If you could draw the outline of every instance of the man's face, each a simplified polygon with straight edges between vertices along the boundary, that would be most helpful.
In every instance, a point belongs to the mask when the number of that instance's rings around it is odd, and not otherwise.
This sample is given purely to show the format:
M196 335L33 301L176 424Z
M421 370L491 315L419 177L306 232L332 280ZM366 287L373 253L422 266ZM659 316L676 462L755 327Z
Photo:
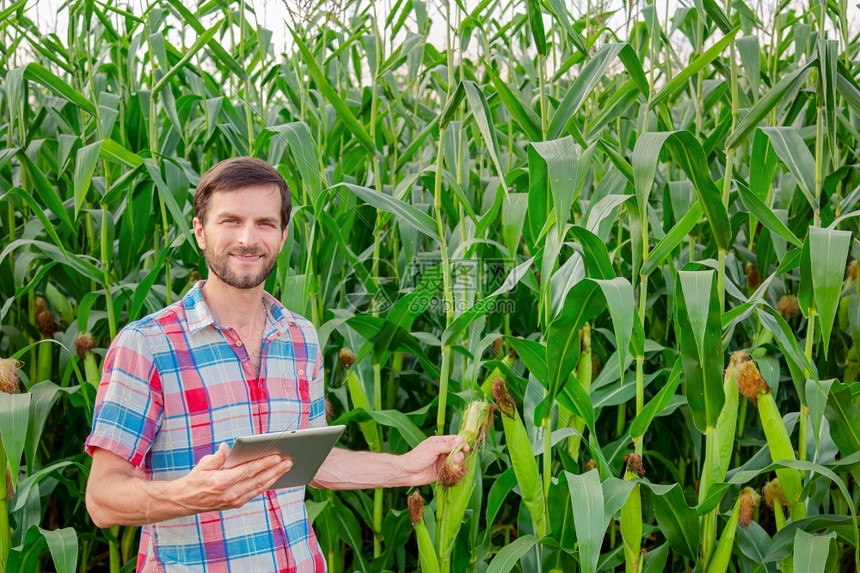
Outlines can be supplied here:
M195 235L199 246L204 253L208 267L215 276L227 285L240 289L253 289L264 282L276 264L278 254L287 236L287 229L281 230L280 212L281 198L275 186L261 185L225 192L216 192L210 198L205 224L195 217L193 221Z

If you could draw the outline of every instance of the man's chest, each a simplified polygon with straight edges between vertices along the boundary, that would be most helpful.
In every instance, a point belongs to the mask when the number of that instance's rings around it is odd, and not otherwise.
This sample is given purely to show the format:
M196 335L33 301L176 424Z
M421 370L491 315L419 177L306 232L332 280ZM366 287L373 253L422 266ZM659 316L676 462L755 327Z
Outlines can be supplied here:
M202 339L198 336L193 345L173 345L155 355L161 380L163 400L162 420L157 439L165 449L190 452L187 462L196 463L197 452L212 453L207 449L221 441L232 442L237 436L307 427L310 407L310 375L306 350L279 336L256 344L246 345L239 337L234 341L212 337Z

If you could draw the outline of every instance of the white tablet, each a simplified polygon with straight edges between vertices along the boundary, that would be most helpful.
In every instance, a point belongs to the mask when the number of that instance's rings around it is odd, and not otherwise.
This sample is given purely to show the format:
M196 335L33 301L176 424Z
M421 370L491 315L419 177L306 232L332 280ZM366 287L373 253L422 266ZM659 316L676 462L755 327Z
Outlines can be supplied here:
M325 427L296 430L286 430L281 432L244 436L237 438L227 458L224 468L226 469L273 454L293 460L293 467L276 482L270 489L305 486L311 481L346 427L345 424Z

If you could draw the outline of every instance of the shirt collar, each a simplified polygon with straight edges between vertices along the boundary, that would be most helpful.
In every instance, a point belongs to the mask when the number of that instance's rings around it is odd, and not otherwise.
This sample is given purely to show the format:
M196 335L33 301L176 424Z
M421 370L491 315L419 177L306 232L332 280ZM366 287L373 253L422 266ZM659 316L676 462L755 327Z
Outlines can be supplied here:
M201 290L206 281L201 279L185 295L182 300L188 326L189 334L193 334L211 325L220 329L224 328L213 316L204 298ZM283 304L270 294L264 291L263 298L266 311L267 327L266 325L264 336L268 336L275 333L281 334L287 331L289 327L295 325L295 319L291 312L283 306Z

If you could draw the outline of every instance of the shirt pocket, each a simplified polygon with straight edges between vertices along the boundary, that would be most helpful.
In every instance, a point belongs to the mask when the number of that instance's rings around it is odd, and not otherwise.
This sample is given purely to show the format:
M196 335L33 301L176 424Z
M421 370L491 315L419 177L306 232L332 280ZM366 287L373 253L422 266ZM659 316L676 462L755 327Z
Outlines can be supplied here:
M269 358L267 362L266 375L266 385L269 396L270 418L270 432L288 430L303 429L308 427L308 422L310 406L310 380L306 365L287 358L274 359Z

